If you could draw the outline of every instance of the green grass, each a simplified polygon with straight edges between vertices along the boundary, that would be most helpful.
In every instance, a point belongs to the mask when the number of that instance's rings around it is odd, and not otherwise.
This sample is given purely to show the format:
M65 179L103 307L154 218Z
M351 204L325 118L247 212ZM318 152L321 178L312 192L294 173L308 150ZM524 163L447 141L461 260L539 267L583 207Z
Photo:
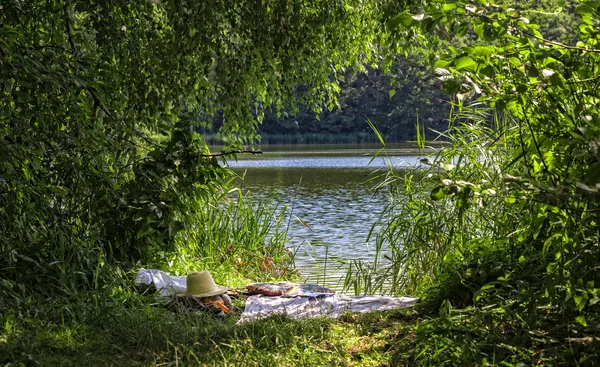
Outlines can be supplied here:
M373 366L390 364L394 352L393 341L404 333L405 321L415 321L409 310L366 315L347 315L336 321L324 318L298 321L279 316L244 325L236 325L237 316L219 319L201 313L189 314L173 313L159 306L151 306L153 298L130 294L123 298L109 299L104 306L85 301L74 304L69 300L54 301L50 304L29 304L26 309L5 311L0 318L0 364L10 366L24 365L63 366L77 365L86 366L175 366L179 365L272 366L298 365L313 366ZM237 305L243 307L243 301L236 301Z
M0 366L145 366L222 365L242 366L331 365L362 366L390 364L394 337L404 325L393 320L405 314L392 312L363 316L348 316L336 321L325 318L299 321L279 316L246 325L236 325L240 312L224 320L200 313L192 314L173 313L158 303L155 297L131 285L138 267L159 268L176 275L204 269L210 270L217 282L236 288L253 281L297 280L298 276L293 267L293 260L284 246L286 240L283 210L269 202L260 203L244 197L224 193L195 204L195 215L186 218L186 231L181 232L174 252L160 252L147 264L106 264L103 257L83 257L89 265L100 263L91 282L81 283L78 279L86 270L76 263L65 263L59 275L52 267L39 264L29 274L2 273L0 280ZM244 308L244 300L234 300L240 311Z
M248 193L243 195L239 189L232 189L221 193L205 201L190 203L190 207L195 207L195 214L186 218L186 230L178 234L174 251L168 254L159 253L151 266L175 274L184 275L199 269L208 269L213 273L216 281L231 287L240 287L252 280L259 281L299 279L299 275L295 269L292 255L285 247L287 240L287 224L284 219L286 209L269 199L255 199Z
M200 313L185 314L175 313L154 303L153 296L125 292L112 298L80 294L78 299L61 299L47 300L30 298L18 307L3 309L0 315L0 365L7 366L213 366L436 366L593 366L598 358L598 341L575 335L562 334L560 325L552 325L552 316L545 311L545 322L527 326L517 312L508 315L501 307L454 309L445 306L440 314L431 314L423 307L366 314L347 314L336 320L321 318L298 321L278 316L243 325L235 325L245 301L237 299L233 302L239 309L236 314L223 319Z

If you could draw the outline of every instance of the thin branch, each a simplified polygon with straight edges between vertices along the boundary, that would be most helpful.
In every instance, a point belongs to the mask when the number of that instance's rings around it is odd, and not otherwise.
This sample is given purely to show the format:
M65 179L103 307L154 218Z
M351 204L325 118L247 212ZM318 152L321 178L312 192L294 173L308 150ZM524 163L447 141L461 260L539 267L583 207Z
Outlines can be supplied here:
M76 45L74 41L73 33L71 25L67 8L65 7L64 11L64 15L68 40L71 47L73 53L77 51L77 49Z
M101 101L98 95L94 92L92 88L85 86L85 89L89 92L93 99L94 103L95 110L99 107L106 115L112 118L111 114L107 108Z
M200 157L207 157L211 158L216 157L225 156L234 154L247 153L255 155L259 155L263 153L262 151L242 150L240 151L235 151L223 152L211 154L204 155L200 155Z
M588 52L595 53L600 53L600 49L590 49L583 47L573 46L565 44L560 42L547 39L536 35L530 32L520 29L518 30L520 30L525 34L533 37L542 42L553 45L562 47L566 49L573 50ZM515 29L517 29L516 26Z
M159 144L151 140L150 138L146 137L144 133L138 130L134 127L128 129L151 146L158 149L162 149L163 147Z
M74 37L71 23L68 11L69 10L65 7L64 11L64 15L68 40L72 50L72 55L78 50L77 45L74 40ZM97 110L98 107L104 111L108 117L112 117L111 114L104 104L101 101L99 97L91 87L85 86L85 89L89 92L93 99L94 105L94 110Z
M589 82L594 81L600 79L600 74L590 78L577 80L573 80L567 81L567 84L573 84Z

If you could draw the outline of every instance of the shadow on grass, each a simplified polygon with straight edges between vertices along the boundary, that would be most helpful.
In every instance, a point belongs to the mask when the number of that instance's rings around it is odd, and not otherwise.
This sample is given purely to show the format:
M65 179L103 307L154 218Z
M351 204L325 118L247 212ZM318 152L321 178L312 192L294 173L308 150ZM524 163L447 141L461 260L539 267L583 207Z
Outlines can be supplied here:
M157 306L149 306L141 302L124 305L115 302L102 306L85 303L75 304L71 302L61 303L56 301L51 305L39 305L36 312L25 314L16 310L8 310L0 316L0 365L16 366L21 365L61 366L74 365L99 366L123 365L140 366L213 365L323 365L388 365L394 340L400 331L394 325L405 322L400 313L390 312L369 315L346 315L337 321L324 318L296 321L284 316L276 316L245 325L236 325L237 317L218 319L204 313L178 314Z
M184 366L210 365L243 366L436 366L497 365L514 366L529 365L565 366L570 365L597 366L600 339L591 331L585 335L571 335L561 332L560 325L552 324L553 316L549 314L545 323L528 326L502 308L468 308L428 317L412 309L408 309L366 314L346 314L336 320L324 318L296 321L284 316L277 316L244 325L235 325L239 315L221 319L202 313L183 314L173 313L162 307L151 304L152 297L130 297L105 303L83 299L45 300L28 300L29 304L11 308L0 308L0 366ZM243 307L243 301L237 301L238 307Z

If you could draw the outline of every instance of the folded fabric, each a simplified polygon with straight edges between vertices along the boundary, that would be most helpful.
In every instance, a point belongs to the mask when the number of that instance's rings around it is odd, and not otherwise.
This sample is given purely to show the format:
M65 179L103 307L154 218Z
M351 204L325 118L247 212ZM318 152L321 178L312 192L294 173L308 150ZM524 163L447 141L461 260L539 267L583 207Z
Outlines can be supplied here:
M297 297L298 298L278 297L264 297L260 295L251 296L247 299L245 309L241 317L237 324L252 322L260 319L279 314L283 314L295 319L311 318L322 316L336 318L347 312L365 313L375 311L380 311L413 306L418 300L417 298L403 297L369 296L360 296L354 297L337 294L333 294L325 297L311 298Z
M163 271L150 269L141 268L137 274L134 283L136 284L153 285L161 296L173 296L179 293L185 292L187 288L186 283L186 276L173 276Z
M303 284L288 282L281 282L277 283L254 283L246 285L246 288L250 294L261 294L267 296L278 296L295 297L299 296L312 297L318 297L324 295L330 295L335 293L335 291L325 287L313 284Z

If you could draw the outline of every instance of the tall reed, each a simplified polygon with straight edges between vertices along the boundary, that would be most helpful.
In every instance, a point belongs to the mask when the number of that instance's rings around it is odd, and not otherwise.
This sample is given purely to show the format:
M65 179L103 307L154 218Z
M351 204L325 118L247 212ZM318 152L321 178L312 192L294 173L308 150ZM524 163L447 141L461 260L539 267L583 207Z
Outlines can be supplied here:
M382 177L378 189L387 189L390 195L390 203L382 212L369 237L376 242L376 258L372 264L353 264L348 271L346 287L357 293L380 292L394 295L407 294L420 294L434 284L444 262L462 259L465 254L476 249L482 241L498 241L493 246L505 246L498 239L506 239L519 220L519 213L505 206L504 198L499 195L503 186L503 169L512 157L501 137L508 124L499 116L495 116L487 109L477 104L451 118L448 132L443 133L437 132L441 138L450 142L435 153L421 160L418 166L408 170L389 169ZM423 132L419 129L419 146L424 148L426 144Z
M175 272L184 274L201 269L209 269L213 271L217 280L229 284L240 282L245 278L262 279L295 278L293 257L285 246L287 239L287 226L285 222L286 209L270 199L255 199L250 192L242 193L242 189L230 187L228 190L212 194L202 200L189 204L195 208L193 214L186 217L185 225L186 229L179 234L175 251L171 254L159 254L155 260L157 265Z

